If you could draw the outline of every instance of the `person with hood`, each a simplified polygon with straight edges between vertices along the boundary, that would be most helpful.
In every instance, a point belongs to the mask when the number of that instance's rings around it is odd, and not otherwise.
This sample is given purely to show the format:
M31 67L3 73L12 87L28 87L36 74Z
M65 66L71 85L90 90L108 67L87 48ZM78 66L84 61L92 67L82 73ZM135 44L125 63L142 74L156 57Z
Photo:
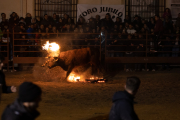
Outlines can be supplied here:
M23 82L19 87L18 98L11 104L6 107L1 117L2 120L35 120L40 114L37 110L37 109L39 105L40 100L41 102L41 97L42 91L40 87L36 85L31 82Z
M125 90L123 91L116 92L113 97L113 104L111 108L109 116L109 120L139 120L139 119L136 113L135 114L133 103L134 105L134 97L136 94L139 88L141 82L139 78L134 76L130 77L128 77L126 81Z

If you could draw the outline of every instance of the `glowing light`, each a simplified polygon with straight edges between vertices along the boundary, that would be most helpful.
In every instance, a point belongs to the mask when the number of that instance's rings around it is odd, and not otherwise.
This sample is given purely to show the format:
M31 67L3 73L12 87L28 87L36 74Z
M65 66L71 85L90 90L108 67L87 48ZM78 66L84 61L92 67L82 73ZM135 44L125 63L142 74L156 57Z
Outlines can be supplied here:
M78 82L80 80L80 76L76 76L75 74L71 73L68 78L68 81L71 82Z
M48 52L50 57L58 57L60 52L60 47L57 43L53 42L54 43L49 43L49 41L46 41L46 45L45 43L43 47L42 45L42 49L47 51Z

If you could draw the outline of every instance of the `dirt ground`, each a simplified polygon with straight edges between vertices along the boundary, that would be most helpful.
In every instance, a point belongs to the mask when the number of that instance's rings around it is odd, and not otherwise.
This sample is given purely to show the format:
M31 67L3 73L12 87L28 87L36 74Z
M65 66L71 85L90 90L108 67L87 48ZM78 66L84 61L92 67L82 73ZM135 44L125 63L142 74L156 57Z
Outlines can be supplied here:
M60 77L66 73L62 71L58 72L49 71L45 70L41 73L36 71L24 71L10 72L6 72L6 77L7 85L12 85L19 86L22 82L27 81L31 81L38 85L42 88L43 92L42 97L42 101L38 110L40 111L41 115L36 120L107 120L110 109L112 104L111 100L113 95L116 91L123 90L126 78L130 76L137 76L141 79L142 83L138 92L135 99L135 110L141 120L180 120L180 116L179 112L180 108L180 73L180 69L177 68L170 71L142 72L118 72L118 74L111 78L109 78L109 83L68 83L63 81ZM6 106L14 101L18 93L13 93L11 94L2 94L2 100L0 104L0 111L1 115ZM54 75L50 76L48 72L55 73Z

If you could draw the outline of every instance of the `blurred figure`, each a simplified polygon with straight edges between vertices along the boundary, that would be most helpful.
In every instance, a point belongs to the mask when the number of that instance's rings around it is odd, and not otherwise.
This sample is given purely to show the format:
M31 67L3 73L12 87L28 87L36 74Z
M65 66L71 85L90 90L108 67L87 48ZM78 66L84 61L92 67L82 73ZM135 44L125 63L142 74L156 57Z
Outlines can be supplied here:
M28 27L31 23L32 17L30 13L27 13L25 19L26 24Z
M20 85L19 90L18 98L11 104L6 107L2 115L1 119L4 120L35 120L40 114L37 110L38 106L39 108L39 103L41 100L41 96L42 92L40 87L30 82L25 82Z
M162 16L164 19L167 17L171 19L172 19L172 17L171 12L169 8L166 8Z
M131 23L131 19L127 14L124 20L124 23L128 22L126 23Z
M11 93L16 92L16 87L14 86L6 86L5 75L3 72L2 68L3 66L3 62L5 58L4 57L1 53L0 55L0 99L1 97L1 92L4 93Z
M134 105L134 97L136 94L139 88L141 82L139 78L137 77L128 77L126 81L125 89L124 91L120 91L115 93L112 100L113 102L113 104L111 108L109 116L109 120L139 120L139 119L136 113L135 114L133 103Z
M176 26L179 27L180 27L180 13L179 13L177 18L176 19Z

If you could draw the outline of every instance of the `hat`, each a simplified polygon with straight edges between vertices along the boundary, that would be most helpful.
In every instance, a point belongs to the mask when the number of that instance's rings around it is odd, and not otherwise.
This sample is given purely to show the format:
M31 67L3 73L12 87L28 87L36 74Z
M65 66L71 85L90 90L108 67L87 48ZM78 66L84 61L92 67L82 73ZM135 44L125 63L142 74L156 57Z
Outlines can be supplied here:
M34 101L41 95L42 91L40 87L36 85L31 82L26 82L22 83L19 87L19 100L22 102L33 102Z

